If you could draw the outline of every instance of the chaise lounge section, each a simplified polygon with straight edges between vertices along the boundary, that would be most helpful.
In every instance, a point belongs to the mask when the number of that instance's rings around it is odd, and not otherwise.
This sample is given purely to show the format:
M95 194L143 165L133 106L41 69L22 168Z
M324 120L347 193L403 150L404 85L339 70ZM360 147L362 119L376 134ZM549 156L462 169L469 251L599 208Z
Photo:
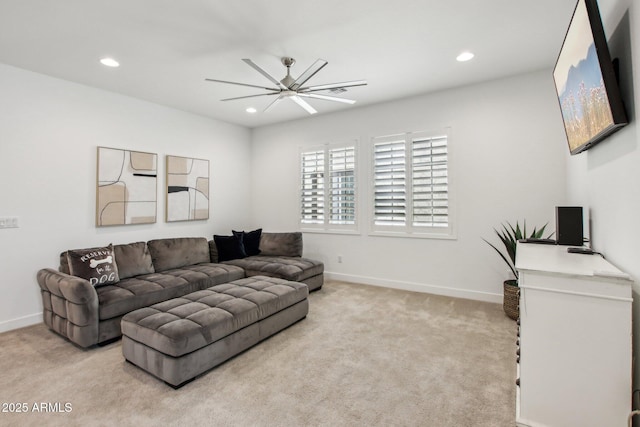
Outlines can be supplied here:
M212 287L131 312L122 318L122 349L125 359L164 381L173 387L178 388L203 373L305 317L308 312L308 287L302 283L264 276L253 276Z
M263 232L260 237L259 246L259 254L237 259L222 261L222 264L235 266L243 268L248 277L260 275L264 276L281 278L292 281L304 283L309 287L309 291L314 291L322 288L324 266L322 262L302 257L303 251L303 236L301 232ZM214 241L210 241L211 262L218 263L218 250Z

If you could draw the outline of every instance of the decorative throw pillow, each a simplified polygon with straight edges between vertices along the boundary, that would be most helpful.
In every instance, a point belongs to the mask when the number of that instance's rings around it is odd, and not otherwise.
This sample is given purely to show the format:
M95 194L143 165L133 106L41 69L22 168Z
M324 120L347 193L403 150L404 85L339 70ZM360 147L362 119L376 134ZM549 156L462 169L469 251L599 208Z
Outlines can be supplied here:
M84 249L69 250L67 252L70 274L87 280L94 286L99 286L117 283L119 280L118 270L112 244L107 245L109 246Z
M238 231L232 230L233 234L241 237L242 242L247 256L257 255L261 252L259 248L262 231L261 228L250 232Z
M218 253L218 260L219 262L242 258L245 258L247 255L240 236L234 235L229 236L213 235Z

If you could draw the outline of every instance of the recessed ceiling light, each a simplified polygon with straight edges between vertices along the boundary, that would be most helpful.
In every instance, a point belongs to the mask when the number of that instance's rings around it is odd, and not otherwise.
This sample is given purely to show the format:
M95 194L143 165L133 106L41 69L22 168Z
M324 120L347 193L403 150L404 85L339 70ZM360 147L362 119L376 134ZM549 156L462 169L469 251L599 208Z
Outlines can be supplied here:
M465 62L471 60L474 56L474 54L470 52L467 51L460 53L456 58L456 60L460 62Z
M100 61L103 65L110 67L119 67L119 62L112 58L107 57L100 59Z
M247 113L251 113L252 114L257 112L257 109L253 107L248 107L246 110Z

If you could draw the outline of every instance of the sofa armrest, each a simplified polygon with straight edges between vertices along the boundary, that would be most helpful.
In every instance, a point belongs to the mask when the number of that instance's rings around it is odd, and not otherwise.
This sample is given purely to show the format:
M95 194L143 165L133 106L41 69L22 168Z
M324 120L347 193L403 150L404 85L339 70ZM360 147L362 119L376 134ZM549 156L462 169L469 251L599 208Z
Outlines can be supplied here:
M73 342L83 347L88 347L98 343L99 304L97 292L93 286L87 280L66 274L50 268L45 268L37 272L37 281L40 287L43 300L43 316L45 324L55 331L66 337Z

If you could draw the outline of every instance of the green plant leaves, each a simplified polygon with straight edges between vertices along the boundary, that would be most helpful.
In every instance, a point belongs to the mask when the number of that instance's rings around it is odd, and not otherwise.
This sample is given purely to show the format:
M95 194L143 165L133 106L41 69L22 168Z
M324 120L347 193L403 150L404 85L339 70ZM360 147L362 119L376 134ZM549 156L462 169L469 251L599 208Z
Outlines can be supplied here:
M505 262L509 267L517 279L518 275L517 272L514 266L510 263L502 252L495 246L494 245L483 238L484 241L492 247ZM498 233L499 234L500 233L496 231L496 233Z
M519 274L515 268L517 241L527 238L541 239L548 224L546 224L539 229L534 227L533 231L528 238L527 233L526 221L523 221L523 226L521 230L518 220L516 222L515 227L510 223L502 224L502 229L498 230L494 228L494 231L500 239L506 251L506 255L490 242L483 238L483 240L495 250L510 268L517 280ZM546 238L549 238L554 234L552 233Z

